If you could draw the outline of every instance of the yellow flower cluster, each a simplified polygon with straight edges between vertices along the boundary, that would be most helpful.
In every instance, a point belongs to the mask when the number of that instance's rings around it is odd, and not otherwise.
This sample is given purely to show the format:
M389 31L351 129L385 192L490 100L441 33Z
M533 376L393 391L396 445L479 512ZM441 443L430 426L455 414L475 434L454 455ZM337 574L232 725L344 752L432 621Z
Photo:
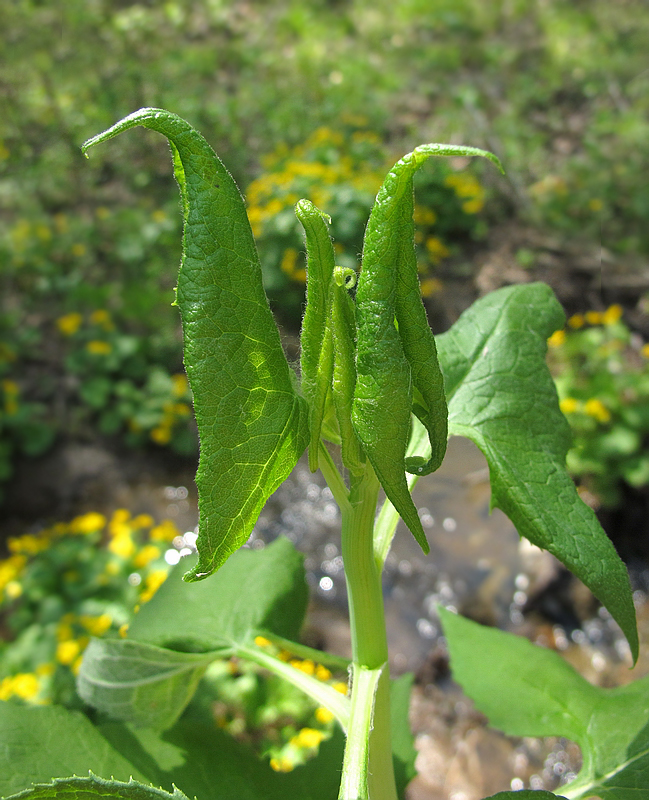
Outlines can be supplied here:
M462 206L462 210L467 214L475 214L480 212L484 206L485 194L485 190L474 176L470 174L460 173L447 176L445 180L445 185L453 189L457 197L464 199Z
M581 328L586 324L593 325L612 325L619 321L623 314L623 308L618 304L613 304L603 312L592 310L588 311L583 315L578 313L573 315L569 318L567 323L569 327L576 330Z
M38 676L34 673L19 673L15 675L3 678L0 682L0 701L5 701L14 696L27 701L34 701L37 697L41 688L41 683Z
M73 336L81 327L84 320L82 314L76 312L72 312L59 317L56 321L56 325L60 333L67 337ZM91 325L104 331L108 332L114 330L114 325L110 313L104 309L97 309L89 315L88 320ZM99 354L110 352L110 349L106 350L105 347L111 348L109 344L102 340L95 340L87 344L87 349L91 352Z
M566 397L560 401L560 409L565 414L583 413L592 417L602 424L608 423L611 419L611 413L601 400L597 398L591 398L583 403L575 398L571 397Z
M248 215L254 236L263 235L265 224L283 210L292 207L302 197L309 199L318 207L324 208L330 199L332 186L347 185L364 192L376 193L382 181L382 173L369 168L365 162L355 163L351 157L342 153L345 148L345 138L342 134L327 127L320 127L303 144L290 151L283 145L261 162L268 171L250 184L247 191ZM378 136L364 132L357 132L352 135L352 142L378 145Z

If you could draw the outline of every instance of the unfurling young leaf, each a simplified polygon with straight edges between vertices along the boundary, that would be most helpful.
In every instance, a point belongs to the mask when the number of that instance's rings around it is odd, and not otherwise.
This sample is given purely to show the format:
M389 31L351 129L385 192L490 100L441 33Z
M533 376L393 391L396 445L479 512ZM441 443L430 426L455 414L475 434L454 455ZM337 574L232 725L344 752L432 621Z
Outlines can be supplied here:
M196 479L199 495L199 560L186 579L202 579L216 570L246 541L267 499L289 474L307 445L308 427L306 402L294 391L293 380L263 288L261 269L244 203L234 181L201 134L176 115L160 109L141 109L85 143L83 150L138 125L158 131L170 140L176 176L180 189L184 214L183 256L178 281L177 301L183 322L185 363L193 395L200 440L200 461Z
M430 144L421 146L396 163L386 178L377 196L365 234L362 265L356 298L357 344L357 376L352 415L355 430L388 497L425 552L430 550L404 476L406 467L417 474L426 474L440 467L446 448L447 436L447 412L442 374L439 367L434 337L429 327L420 294L414 245L413 200L413 174L431 156L482 155L500 167L498 159L492 154L476 148ZM405 459L412 410L428 430L431 454L425 462L418 458Z
M333 347L330 306L330 290L334 268L334 252L327 226L328 217L308 200L303 199L296 204L295 213L305 232L307 251L307 301L301 329L301 390L309 406L309 467L313 473L318 469L318 453L322 426L330 396L333 368Z

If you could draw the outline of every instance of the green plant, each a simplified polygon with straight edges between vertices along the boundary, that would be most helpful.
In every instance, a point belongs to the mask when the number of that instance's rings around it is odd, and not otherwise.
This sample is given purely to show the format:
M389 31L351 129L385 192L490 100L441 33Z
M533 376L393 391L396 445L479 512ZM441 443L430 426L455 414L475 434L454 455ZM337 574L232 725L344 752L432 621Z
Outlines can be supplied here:
M118 329L106 309L96 309L85 319L79 312L71 312L55 320L58 330L66 345L65 368L74 378L75 391L70 403L75 407L76 425L89 421L104 435L122 434L129 445L136 446L152 441L159 445L167 445L177 452L187 454L195 453L197 446L195 434L189 423L191 395L185 375L181 373L170 374L164 363L164 352L156 352L145 337L126 333Z
M621 482L637 488L649 485L649 346L633 336L622 318L622 307L613 305L603 312L592 311L571 316L566 327L554 333L550 339L550 365L555 377L561 408L570 423L573 434L573 446L567 456L568 469L596 498L599 504L612 507L619 503Z
M1 790L5 795L56 797L62 792L129 797L193 796L221 798L332 797L338 789L341 800L394 800L412 774L414 753L407 728L408 678L390 683L380 576L400 514L425 551L428 545L409 491L417 477L436 468L443 458L448 433L468 436L484 451L490 467L494 505L501 507L530 541L551 551L589 586L621 625L635 660L639 647L628 574L591 511L580 499L564 465L569 435L545 361L546 339L563 322L563 313L549 288L539 283L506 288L481 299L435 342L421 304L413 239L413 174L432 155L495 156L475 148L425 144L397 162L381 186L366 228L361 275L337 266L324 214L305 200L296 209L305 231L308 256L307 306L302 329L301 385L284 355L262 286L261 271L243 202L232 179L204 139L179 117L158 109L142 109L85 144L86 148L139 124L161 132L170 139L185 220L184 252L177 293L185 336L185 358L200 434L198 555L184 579L176 569L134 619L126 639L94 639L86 649L79 676L79 693L101 712L92 721L61 709L0 706ZM280 658L265 642L327 667L332 657L296 643L308 600L301 555L282 537L261 552L243 548L265 501L291 470L308 444L310 465L322 470L342 513L342 548L349 600L353 655L348 696ZM214 661L233 657L253 663L292 683L333 714L347 738L335 733L305 767L277 775L223 734L193 701L199 682ZM632 796L608 787L610 777L646 775L646 750L635 748L641 738L633 737L605 761L589 761L570 797L602 792L619 800ZM514 669L529 671L551 699L557 687L544 673L544 653L508 656ZM612 696L608 711L580 706L581 717L599 712L612 730L619 705ZM35 747L45 728L54 746L44 752ZM649 715L645 704L633 716L633 730ZM517 709L533 729L533 705ZM375 521L379 487L389 497ZM532 792L504 792L498 798L532 798ZM490 677L504 690L502 675L495 666ZM601 747L608 730L590 736ZM453 667L461 671L464 656L455 654ZM341 445L336 465L330 446ZM30 787L30 781L50 781L54 784ZM93 769L90 778L69 777ZM541 791L538 800L555 796Z

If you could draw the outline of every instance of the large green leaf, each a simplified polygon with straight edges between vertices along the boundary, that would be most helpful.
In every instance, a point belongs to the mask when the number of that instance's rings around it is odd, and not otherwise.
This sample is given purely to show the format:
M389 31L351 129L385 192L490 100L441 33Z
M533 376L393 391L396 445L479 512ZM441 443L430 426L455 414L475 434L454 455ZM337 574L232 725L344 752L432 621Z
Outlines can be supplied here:
M84 701L118 719L130 721L156 729L164 729L172 726L190 701L207 667L219 654L202 654L182 653L134 641L107 639L93 639L85 652L77 683L78 692Z
M74 777L55 780L47 784L40 784L13 796L14 800L77 800L98 800L102 797L106 800L189 800L186 796L175 787L171 793L131 780L124 782L113 780L106 780L92 775L84 778Z
M182 565L173 570L153 598L141 607L129 629L129 639L179 650L206 652L249 642L261 631L266 630L288 639L297 639L306 612L308 591L304 576L303 557L286 538L280 537L262 550L243 549L236 553L210 581L188 585L181 580Z
M110 745L84 715L59 707L43 707L21 706L8 702L0 702L0 797L8 797L29 788L35 783L48 783L54 778L64 778L74 775L87 775L90 770L101 777L127 781L132 777L139 781L147 781L146 775L131 763L128 754L122 755Z
M100 731L116 750L124 753L151 782L167 790L177 785L187 796L223 800L283 800L287 797L298 797L302 800L328 800L337 796L344 743L342 732L337 728L331 740L321 743L318 756L289 773L275 773L265 760L260 760L250 749L214 726L183 718L171 729L161 733L127 724L107 723L101 726ZM414 775L415 752L408 724L409 691L413 676L406 675L391 683L391 722L395 776L399 796L403 797L407 783Z
M485 454L489 467L492 490L492 507L499 507L510 517L520 535L553 554L586 584L611 613L624 632L636 660L638 652L638 640L631 591L626 569L592 511L580 498L564 464L570 442L569 427L558 406L556 390L545 362L547 337L564 324L565 316L551 289L546 284L536 283L503 288L481 299L465 312L448 332L437 338L439 358L445 381L449 411L449 433L469 437Z
M307 403L293 389L293 380L263 288L260 265L243 200L233 180L205 139L180 117L160 109L141 109L85 143L83 150L139 125L161 132L171 143L175 173L183 200L184 222L183 256L178 281L177 299L183 323L186 368L191 385L200 437L200 462L196 478L199 494L199 560L186 579L203 578L215 571L246 541L266 500L289 474L308 443Z
M494 726L512 736L564 736L578 743L583 754L583 767L575 781L560 790L568 798L585 798L593 795L612 800L639 800L648 796L649 778L649 676L623 687L608 689L593 686L584 679L555 652L534 645L524 638L476 624L444 609L439 610L449 647L453 676Z
M290 773L277 773L271 769L267 760L262 760L247 746L238 742L212 724L205 724L191 720L183 720L161 735L150 730L114 723L102 726L102 732L115 748L127 753L152 782L169 791L175 785L192 798L222 800L283 800L287 797L298 797L307 800L328 800L337 795L344 742L343 734L337 729L333 738L321 745L318 756Z

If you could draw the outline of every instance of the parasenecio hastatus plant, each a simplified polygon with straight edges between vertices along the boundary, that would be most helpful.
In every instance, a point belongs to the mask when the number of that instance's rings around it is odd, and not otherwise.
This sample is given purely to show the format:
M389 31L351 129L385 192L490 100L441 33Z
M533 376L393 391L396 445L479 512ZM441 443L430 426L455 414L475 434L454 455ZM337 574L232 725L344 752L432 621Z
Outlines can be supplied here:
M448 332L433 338L421 300L413 238L413 175L431 156L481 156L501 167L495 155L472 147L426 143L396 162L380 188L366 228L360 273L336 265L326 214L304 199L295 206L306 240L308 276L299 373L287 362L264 291L260 266L244 202L231 176L202 136L178 116L160 109L141 109L84 144L84 151L138 125L155 130L169 139L184 215L184 244L176 297L182 320L185 358L200 436L198 557L184 576L178 568L137 615L126 637L90 641L78 677L78 693L96 711L88 717L62 708L0 704L0 794L4 797L160 798L194 796L201 800L291 797L350 800L396 800L413 774L414 752L407 724L408 679L390 680L380 575L400 516L425 552L429 549L410 491L418 478L440 467L449 435L467 436L483 451L489 466L493 503L507 514L523 537L554 554L589 587L623 629L635 662L639 648L631 590L625 568L592 512L579 497L564 465L570 437L545 360L547 338L565 322L563 312L549 287L539 283L507 287L477 301ZM634 788L649 785L649 684L646 679L612 691L590 686L555 654L500 631L490 631L440 608L455 675L495 725L515 735L566 735L581 745L585 765L573 783L561 788L563 798L641 798ZM265 503L308 447L309 468L321 470L339 507L352 639L348 694L286 662L279 649L322 664L339 665L340 660L297 642L308 598L301 555L282 537L260 552L243 548ZM311 761L289 773L276 772L228 736L191 700L211 662L232 657L252 662L295 684L335 717L339 730ZM549 791L498 793L497 798L553 798ZM380 487L388 498L376 514Z

